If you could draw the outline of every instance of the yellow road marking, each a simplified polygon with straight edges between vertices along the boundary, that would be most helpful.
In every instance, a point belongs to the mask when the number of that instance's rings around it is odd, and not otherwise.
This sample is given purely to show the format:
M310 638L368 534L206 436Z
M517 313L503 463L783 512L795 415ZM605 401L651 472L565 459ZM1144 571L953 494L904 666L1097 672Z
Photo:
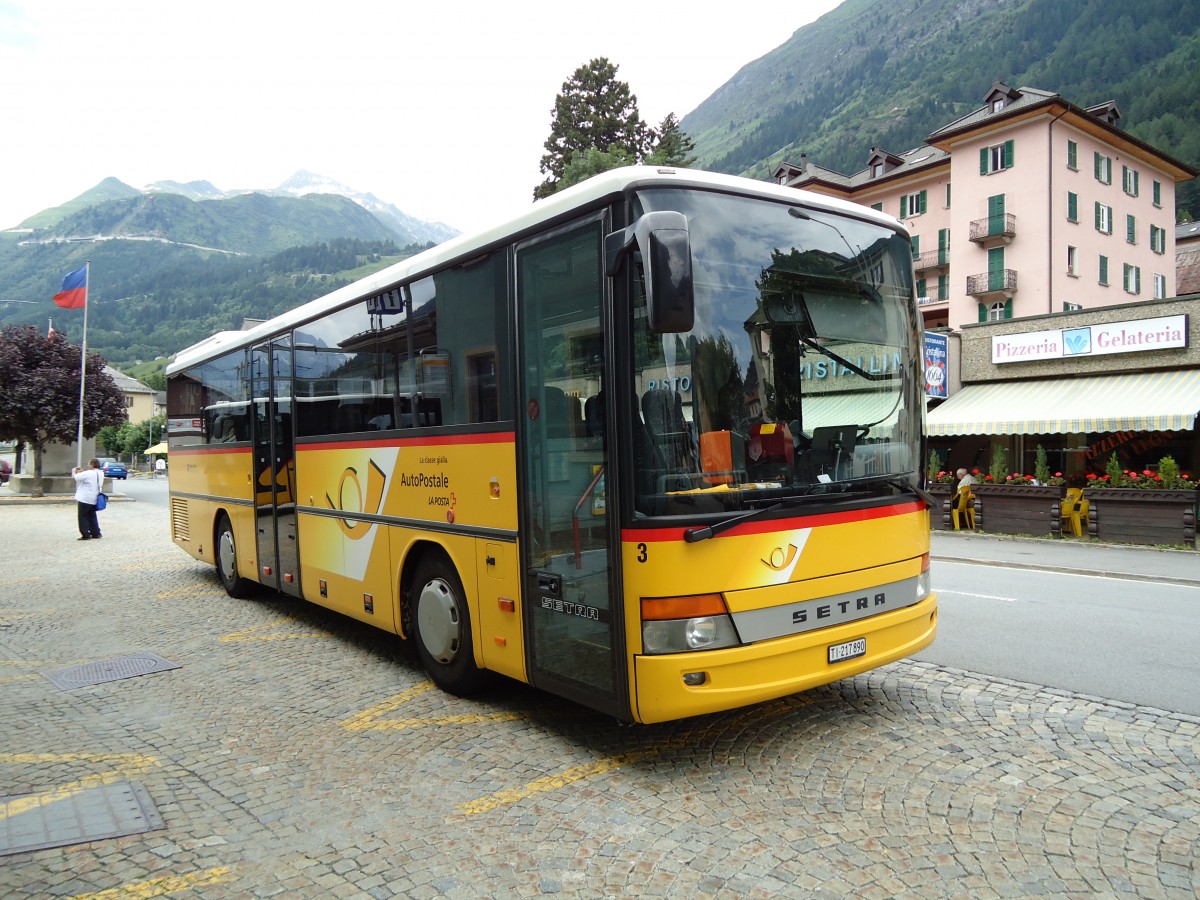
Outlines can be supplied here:
M0 677L0 684L4 684L21 681L36 680L41 680L42 676L35 673L31 673L28 674Z
M327 632L310 632L267 634L262 633L272 628L289 623L295 623L295 619L285 617L280 619L237 632L224 635L219 638L219 642L258 641L264 641L303 638L326 638L330 636Z
M32 618L48 614L56 611L56 608L46 608L35 611L13 611L15 612L0 611L0 621L6 621Z
M62 785L52 790L33 795L6 800L0 807L0 822L25 812L69 798L89 789L116 782L132 775L144 773L160 764L156 757L139 754L38 754L0 754L0 764L58 763L63 762L117 762L117 768L103 772L95 773Z
M217 591L200 587L189 588L160 592L155 595L155 599L167 599L183 597L183 598L201 596L216 595Z
M650 751L642 751L615 755L564 770L560 772L534 780L519 788L503 790L487 796L460 805L459 809L466 815L473 815L487 812L498 807L520 801L536 794L556 790L583 779L603 774L647 756Z
M229 867L215 867L209 869L183 875L167 876L124 885L120 887L92 893L74 895L68 900L108 900L108 898L148 898L161 896L197 887L216 884L228 879L230 872Z
M341 727L352 731L369 730L381 727L376 720L401 706L417 696L433 689L434 685L427 681L387 699L341 722Z

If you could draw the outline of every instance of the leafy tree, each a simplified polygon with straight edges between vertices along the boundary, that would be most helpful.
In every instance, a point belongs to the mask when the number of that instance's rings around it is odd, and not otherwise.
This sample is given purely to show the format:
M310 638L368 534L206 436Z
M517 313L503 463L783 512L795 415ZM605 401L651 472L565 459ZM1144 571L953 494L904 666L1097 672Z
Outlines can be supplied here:
M690 167L696 163L695 146L690 136L680 129L680 124L673 111L665 117L655 131L656 140L654 148L645 161L652 165Z
M594 148L590 148L575 155L565 168L561 177L556 186L556 191L583 181L599 173L623 166L635 164L636 161L625 148L616 148L607 152Z
M559 190L566 169L578 155L594 149L606 154L616 154L620 151L634 161L643 160L649 151L652 133L640 116L636 100L627 83L616 79L617 67L606 58L600 57L577 69L569 80L563 83L561 92L556 98L550 135L544 144L545 151L539 170L548 176L534 191L534 199L547 197ZM598 157L592 163L603 162Z
M81 350L59 333L44 339L33 326L7 326L0 330L0 439L27 442L34 450L34 496L41 496L42 460L45 447L52 442L71 443L76 439L79 425L80 366ZM91 438L104 426L125 421L125 397L111 377L104 372L105 360L98 355L89 354L86 365L86 389L84 399L84 438Z

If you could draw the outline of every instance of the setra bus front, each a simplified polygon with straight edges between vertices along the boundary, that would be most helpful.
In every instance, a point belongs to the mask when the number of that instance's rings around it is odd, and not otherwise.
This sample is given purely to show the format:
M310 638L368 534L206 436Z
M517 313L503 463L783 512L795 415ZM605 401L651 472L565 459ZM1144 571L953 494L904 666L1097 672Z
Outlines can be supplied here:
M920 488L924 411L921 338L912 282L911 244L890 219L837 203L784 203L720 192L661 188L637 192L630 227L609 237L608 255L617 306L627 302L624 368L611 379L636 405L620 428L625 475L619 500L623 623L633 719L652 722L717 711L795 693L900 659L928 645L934 639L938 609L929 576L929 496Z

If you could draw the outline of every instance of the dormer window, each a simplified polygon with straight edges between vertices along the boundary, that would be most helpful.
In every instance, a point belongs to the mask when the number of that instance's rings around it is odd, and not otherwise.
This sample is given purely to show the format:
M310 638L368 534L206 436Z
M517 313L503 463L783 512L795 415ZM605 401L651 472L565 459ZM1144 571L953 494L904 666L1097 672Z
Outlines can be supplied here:
M881 162L877 162L871 165L871 177L876 178L881 177L884 173L884 164Z
M991 108L991 113L998 113L1005 107L1005 99L1001 97L992 101Z

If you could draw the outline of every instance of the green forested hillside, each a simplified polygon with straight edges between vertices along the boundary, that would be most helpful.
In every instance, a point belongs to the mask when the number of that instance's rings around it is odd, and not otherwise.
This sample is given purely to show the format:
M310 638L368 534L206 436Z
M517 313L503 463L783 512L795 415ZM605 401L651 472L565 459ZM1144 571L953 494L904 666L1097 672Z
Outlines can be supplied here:
M82 333L83 311L58 309L50 301L64 275L90 259L88 347L119 368L175 352L218 331L239 328L244 318L267 318L326 293L424 248L414 246L399 248L392 242L340 238L319 244L291 248L263 258L204 252L177 244L111 241L81 246L56 244L21 247L11 235L0 239L0 271L12 277L16 287L6 290L3 299L28 298L28 303L0 305L4 323L31 323L43 330L52 316L55 328L77 343Z
M681 122L695 141L701 167L765 177L783 160L793 161L803 152L820 165L848 173L862 169L873 145L898 153L918 146L928 134L980 105L986 90L996 81L1054 91L1082 107L1114 99L1122 111L1125 130L1189 165L1200 166L1200 92L1194 87L1200 67L1200 4L1165 0L1122 3L1105 0L848 0L822 19L797 31L785 44L745 68ZM1182 216L1200 217L1200 184L1181 185L1177 201Z
M87 238L95 236L164 240L245 255L262 255L298 245L337 238L355 238L369 240L391 240L395 236L373 214L344 196L319 194L297 198L251 193L226 199L196 201L171 193L138 194L133 197L94 204L68 215L51 226L24 236L26 243Z

